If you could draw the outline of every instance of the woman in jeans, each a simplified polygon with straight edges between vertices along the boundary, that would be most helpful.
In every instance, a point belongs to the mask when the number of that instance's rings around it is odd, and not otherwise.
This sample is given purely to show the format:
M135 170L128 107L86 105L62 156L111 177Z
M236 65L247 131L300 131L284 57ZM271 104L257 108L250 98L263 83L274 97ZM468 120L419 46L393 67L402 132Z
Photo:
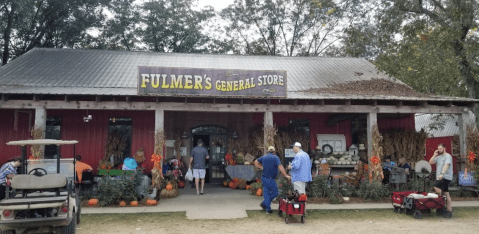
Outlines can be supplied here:
M17 173L16 168L20 166L22 162L22 161L21 157L17 156L6 163L0 168L0 200L3 200L6 196L6 187L7 179L12 179Z

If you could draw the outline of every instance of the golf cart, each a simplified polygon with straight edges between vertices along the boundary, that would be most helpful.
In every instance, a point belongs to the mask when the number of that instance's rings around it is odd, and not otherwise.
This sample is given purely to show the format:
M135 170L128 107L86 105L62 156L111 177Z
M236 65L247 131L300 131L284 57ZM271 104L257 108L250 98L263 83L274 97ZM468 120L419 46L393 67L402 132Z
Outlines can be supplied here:
M80 222L80 214L81 212L80 201L75 190L75 158L61 159L60 154L60 145L73 145L73 154L75 154L75 145L79 141L68 141L58 140L43 139L39 140L10 141L7 145L21 146L23 163L17 175L14 176L6 191L6 198L0 202L0 234L13 233L19 234L28 233L76 233L76 224ZM54 159L27 159L27 145L57 145L58 158ZM13 190L9 192L9 187Z

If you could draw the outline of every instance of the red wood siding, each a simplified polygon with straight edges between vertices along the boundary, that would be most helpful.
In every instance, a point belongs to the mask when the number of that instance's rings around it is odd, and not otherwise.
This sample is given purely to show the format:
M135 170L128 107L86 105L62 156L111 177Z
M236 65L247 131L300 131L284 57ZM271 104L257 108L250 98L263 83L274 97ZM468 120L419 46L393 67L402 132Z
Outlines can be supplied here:
M6 143L10 141L23 140L31 138L29 128L29 124L33 125L34 119L35 110L28 110L31 114L31 120L29 120L30 116L28 113L24 113L25 111L18 113L17 130L14 130L14 109L0 109L0 166L4 164L8 159L21 155L21 148L18 146L7 146Z
M385 130L393 128L398 129L405 129L414 130L415 128L415 119L414 114L412 114L407 117L403 118L397 118L393 119L385 118L378 118L378 128L381 130Z

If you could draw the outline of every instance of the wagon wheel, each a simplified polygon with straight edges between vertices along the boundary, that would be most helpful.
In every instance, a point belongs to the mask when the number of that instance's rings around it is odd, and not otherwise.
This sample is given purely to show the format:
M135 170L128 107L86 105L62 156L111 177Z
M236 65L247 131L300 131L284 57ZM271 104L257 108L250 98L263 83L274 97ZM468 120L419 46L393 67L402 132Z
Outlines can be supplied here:
M436 214L439 215L443 215L444 213L444 209L436 209Z
M289 222L289 220L287 216L285 218L285 223L288 224Z
M306 217L305 216L301 216L301 223L303 223L303 225L306 221Z
M444 217L447 218L451 218L452 216L452 212L448 211L449 210L444 210L443 213L444 213Z
M420 211L415 211L414 216L414 218L419 219L423 218L422 217L422 215Z

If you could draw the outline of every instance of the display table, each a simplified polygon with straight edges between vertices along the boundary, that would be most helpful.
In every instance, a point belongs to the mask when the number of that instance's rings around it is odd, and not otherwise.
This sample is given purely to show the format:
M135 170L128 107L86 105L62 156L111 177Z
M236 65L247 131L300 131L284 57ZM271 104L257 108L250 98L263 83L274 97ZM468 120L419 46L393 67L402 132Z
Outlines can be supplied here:
M253 165L229 165L227 166L226 167L226 171L230 178L238 178L238 179L250 181L254 179L257 172L255 169ZM257 171L260 173L261 173L261 171Z

